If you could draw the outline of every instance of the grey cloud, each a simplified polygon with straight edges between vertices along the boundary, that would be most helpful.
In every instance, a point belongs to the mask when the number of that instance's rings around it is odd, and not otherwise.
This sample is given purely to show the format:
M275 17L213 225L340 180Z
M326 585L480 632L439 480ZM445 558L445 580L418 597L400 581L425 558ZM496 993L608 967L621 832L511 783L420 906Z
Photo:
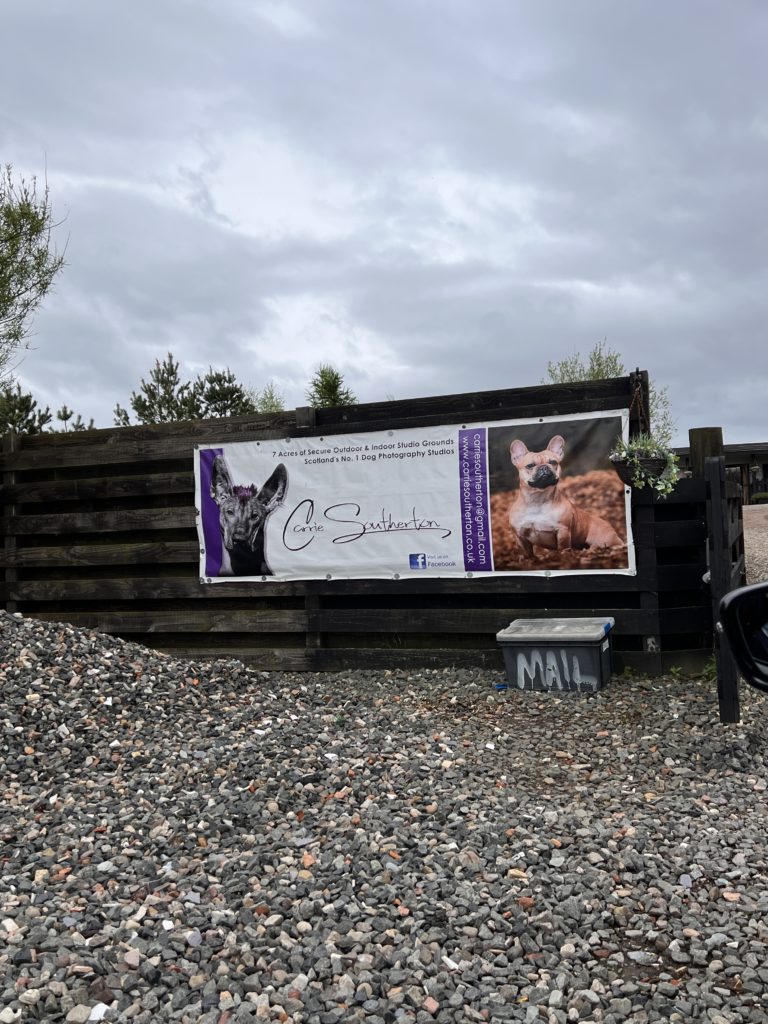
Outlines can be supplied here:
M755 0L728 7L712 0L686 0L657 9L640 2L603 3L432 0L363 4L353 0L298 0L294 5L156 1L114 6L88 0L53 6L38 0L10 0L3 13L8 46L0 70L0 88L9 101L0 116L3 158L38 170L47 156L54 201L69 211L70 263L37 323L37 349L22 370L53 394L77 362L108 410L168 347L195 366L223 360L258 385L261 369L282 379L290 400L301 400L307 369L296 353L270 345L275 303L322 295L346 313L338 325L361 398L377 399L382 386L398 396L538 383L548 363L607 337L629 366L644 365L669 389L683 435L700 407L721 417L732 441L765 439L764 417L740 398L768 385L764 351L768 233L763 194L768 157L767 9ZM321 183L312 203L338 207L338 226L259 232L221 190L223 162L238 160L235 139L280 145L307 179L343 183L338 195L323 196ZM363 338L381 339L402 369L387 375L365 368ZM269 214L270 192L250 197L255 211ZM460 202L444 196L445 178L459 181Z

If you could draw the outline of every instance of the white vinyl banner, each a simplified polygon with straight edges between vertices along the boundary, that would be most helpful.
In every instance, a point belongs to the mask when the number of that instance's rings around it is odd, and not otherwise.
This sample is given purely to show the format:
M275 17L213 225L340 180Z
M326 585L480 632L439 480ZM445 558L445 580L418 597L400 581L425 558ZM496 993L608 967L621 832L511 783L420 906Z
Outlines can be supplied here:
M233 443L196 449L195 470L202 582L375 578L473 577L491 574L634 573L628 492L611 467L607 456L616 438L627 434L628 413L620 411L574 416L382 431L362 434Z

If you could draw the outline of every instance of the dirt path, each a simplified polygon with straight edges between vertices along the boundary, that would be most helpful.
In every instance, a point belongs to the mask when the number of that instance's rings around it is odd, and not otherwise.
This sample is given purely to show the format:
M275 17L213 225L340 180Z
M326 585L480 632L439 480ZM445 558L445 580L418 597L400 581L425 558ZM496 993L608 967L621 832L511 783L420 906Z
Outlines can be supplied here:
M743 510L744 516L745 528L762 532L768 532L768 504L762 505L751 505L745 506Z
M754 583L768 578L768 505L750 505L743 508L745 535L745 547L747 574L747 582Z

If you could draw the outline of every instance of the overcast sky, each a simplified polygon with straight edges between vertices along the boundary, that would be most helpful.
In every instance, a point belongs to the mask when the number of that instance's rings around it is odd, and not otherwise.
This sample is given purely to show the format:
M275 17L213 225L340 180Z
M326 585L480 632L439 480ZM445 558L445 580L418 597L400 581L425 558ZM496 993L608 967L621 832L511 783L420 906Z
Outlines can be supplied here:
M20 382L54 410L64 402L106 427L158 358L171 350L187 375L228 365L246 385L276 384L288 409L305 403L305 386L320 360L335 363L361 402L540 384L549 361L588 351L601 339L668 389L682 444L692 426L723 426L726 443L768 440L768 5L762 0L599 0L130 0L3 0L0 76L0 161L47 180L68 264L34 323L33 347L19 368Z

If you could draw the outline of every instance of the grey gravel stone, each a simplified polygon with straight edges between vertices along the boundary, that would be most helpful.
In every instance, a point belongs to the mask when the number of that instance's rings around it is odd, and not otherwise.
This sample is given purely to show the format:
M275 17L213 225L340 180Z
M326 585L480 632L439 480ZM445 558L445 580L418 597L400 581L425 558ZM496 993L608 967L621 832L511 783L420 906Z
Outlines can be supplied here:
M79 1004L71 1009L67 1014L65 1019L70 1024L86 1024L90 1017L91 1011L91 1007L88 1005Z
M468 670L358 671L329 675L259 674L234 661L187 663L96 634L2 614L0 618L0 842L0 1022L89 1020L98 1006L104 1020L192 1022L307 1021L552 1021L761 1020L760 1000L768 979L763 875L768 753L764 697L743 691L743 724L720 726L714 684L703 679L618 677L594 697L524 693L495 698L495 673Z

